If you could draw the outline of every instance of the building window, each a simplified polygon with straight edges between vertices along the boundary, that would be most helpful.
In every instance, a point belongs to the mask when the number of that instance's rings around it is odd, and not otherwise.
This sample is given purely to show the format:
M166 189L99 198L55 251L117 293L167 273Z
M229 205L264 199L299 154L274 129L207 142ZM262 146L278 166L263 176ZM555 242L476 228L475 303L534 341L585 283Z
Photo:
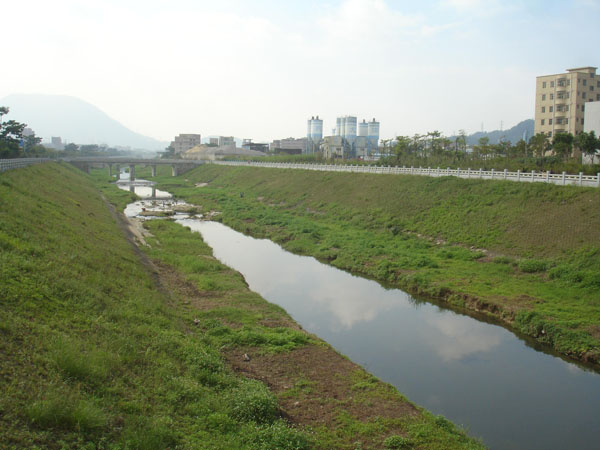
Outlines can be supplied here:
M546 134L550 137L552 137L552 132L551 131Z
M562 117L561 119L560 117L556 119L556 124L562 124Z
M600 88L600 81L597 81L597 87Z
M582 98L585 99L586 97L586 93L584 92L582 92Z
M554 99L554 95L552 92L550 95L550 100L553 100Z
M583 126L584 122L584 118L581 119L581 123Z
M541 119L541 124L542 126L545 125L545 119Z
M596 96L596 100L599 101L600 101L600 94L597 94Z
M565 118L565 124L568 124L568 118Z
M590 91L594 91L594 86L590 85Z
M550 106L549 108L549 112L553 112L553 106Z
M545 101L546 99L546 94L542 94L542 101Z
M551 81L550 83L550 87L554 87L554 81Z
M586 86L587 84L587 80L585 79L583 79L583 86Z
M549 125L552 125L553 123L553 119L549 119Z
M543 105L541 108L541 112L544 113L545 113L545 108Z
M542 84L542 88L546 88L546 84L548 84L544 81Z

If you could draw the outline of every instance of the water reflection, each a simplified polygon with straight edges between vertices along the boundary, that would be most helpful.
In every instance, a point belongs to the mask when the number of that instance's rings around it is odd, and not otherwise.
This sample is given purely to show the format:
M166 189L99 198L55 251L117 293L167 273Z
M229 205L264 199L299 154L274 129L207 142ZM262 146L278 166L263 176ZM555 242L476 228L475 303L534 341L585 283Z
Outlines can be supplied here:
M597 434L600 429L600 376L557 358L534 350L507 330L430 304L416 301L400 290L388 290L373 281L357 277L323 264L312 258L289 254L272 242L247 237L218 223L186 219L177 221L202 234L218 259L242 273L252 289L268 300L285 308L295 320L382 379L393 384L413 401L468 428L471 435L483 437L485 444L495 449L597 449Z

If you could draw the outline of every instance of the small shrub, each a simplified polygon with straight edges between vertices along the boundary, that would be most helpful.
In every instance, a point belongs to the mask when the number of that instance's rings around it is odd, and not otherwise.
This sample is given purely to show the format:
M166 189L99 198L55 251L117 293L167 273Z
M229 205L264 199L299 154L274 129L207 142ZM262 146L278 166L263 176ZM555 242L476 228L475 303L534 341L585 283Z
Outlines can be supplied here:
M545 261L533 259L528 259L524 260L521 260L518 264L519 269L523 272L527 273L531 273L544 272L548 268L548 264Z
M57 428L78 431L91 431L105 426L107 422L106 418L103 412L91 402L82 399L76 394L63 390L49 391L42 399L34 402L25 411L27 416L33 424L42 428Z
M410 440L402 436L398 435L394 435L385 439L384 443L385 449L403 449L410 448L411 444Z
M512 264L514 263L514 259L506 256L498 256L493 259L493 262L497 264L505 264L507 265Z
M53 349L51 352L51 358L58 370L68 379L75 379L80 381L95 382L106 378L115 364L114 358L108 353L104 351L98 350L88 353L83 352L76 344L66 340L58 339L53 345Z
M312 447L311 442L307 435L295 429L290 427L283 420L278 420L272 424L262 426L251 431L251 441L250 448L261 449L294 450L306 450Z
M230 395L229 402L232 416L241 421L249 422L251 421L259 423L272 423L278 415L277 400L265 385L257 381L251 380L244 380L238 388Z

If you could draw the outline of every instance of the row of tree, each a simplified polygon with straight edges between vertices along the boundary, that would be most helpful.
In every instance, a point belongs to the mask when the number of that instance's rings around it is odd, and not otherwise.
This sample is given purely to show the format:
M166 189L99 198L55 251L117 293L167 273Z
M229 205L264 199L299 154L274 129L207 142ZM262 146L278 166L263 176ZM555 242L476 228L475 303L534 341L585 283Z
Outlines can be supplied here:
M558 133L551 139L546 135L541 133L534 136L527 142L522 140L513 145L510 141L501 141L495 144L490 144L488 137L482 137L472 149L467 149L465 132L461 132L454 140L444 137L438 130L421 135L410 136L398 136L394 141L388 140L382 140L387 162L398 164L402 164L416 160L445 161L451 160L455 162L466 161L482 161L499 158L542 158L550 156L566 161L582 154L594 156L600 147L600 139L592 132L582 132L575 136L569 133Z

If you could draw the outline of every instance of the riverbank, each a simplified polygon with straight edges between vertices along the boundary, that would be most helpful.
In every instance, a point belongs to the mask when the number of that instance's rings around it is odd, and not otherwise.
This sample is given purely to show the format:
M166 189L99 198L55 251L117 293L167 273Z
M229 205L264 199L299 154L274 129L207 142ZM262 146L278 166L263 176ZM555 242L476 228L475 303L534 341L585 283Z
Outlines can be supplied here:
M436 417L407 401L394 388L382 383L334 352L328 345L301 330L285 312L248 290L241 275L216 261L198 235L170 222L152 222L144 239L151 247L141 252L111 211L89 177L68 165L46 164L0 174L0 297L3 303L0 318L0 378L4 387L0 400L0 441L9 448L226 448L392 448L409 443L419 448L482 448L444 418ZM104 195L121 207L133 198L130 193L105 185ZM306 360L329 361L330 373L306 364ZM304 364L305 372L298 371L294 364Z
M394 286L458 307L485 313L520 333L530 336L560 353L598 367L600 351L600 215L600 197L594 189L449 178L428 179L420 177L330 173L207 165L177 178L158 177L161 186L192 203L224 212L217 219L238 230L259 237L268 237L294 253L312 255L337 267L374 278Z

